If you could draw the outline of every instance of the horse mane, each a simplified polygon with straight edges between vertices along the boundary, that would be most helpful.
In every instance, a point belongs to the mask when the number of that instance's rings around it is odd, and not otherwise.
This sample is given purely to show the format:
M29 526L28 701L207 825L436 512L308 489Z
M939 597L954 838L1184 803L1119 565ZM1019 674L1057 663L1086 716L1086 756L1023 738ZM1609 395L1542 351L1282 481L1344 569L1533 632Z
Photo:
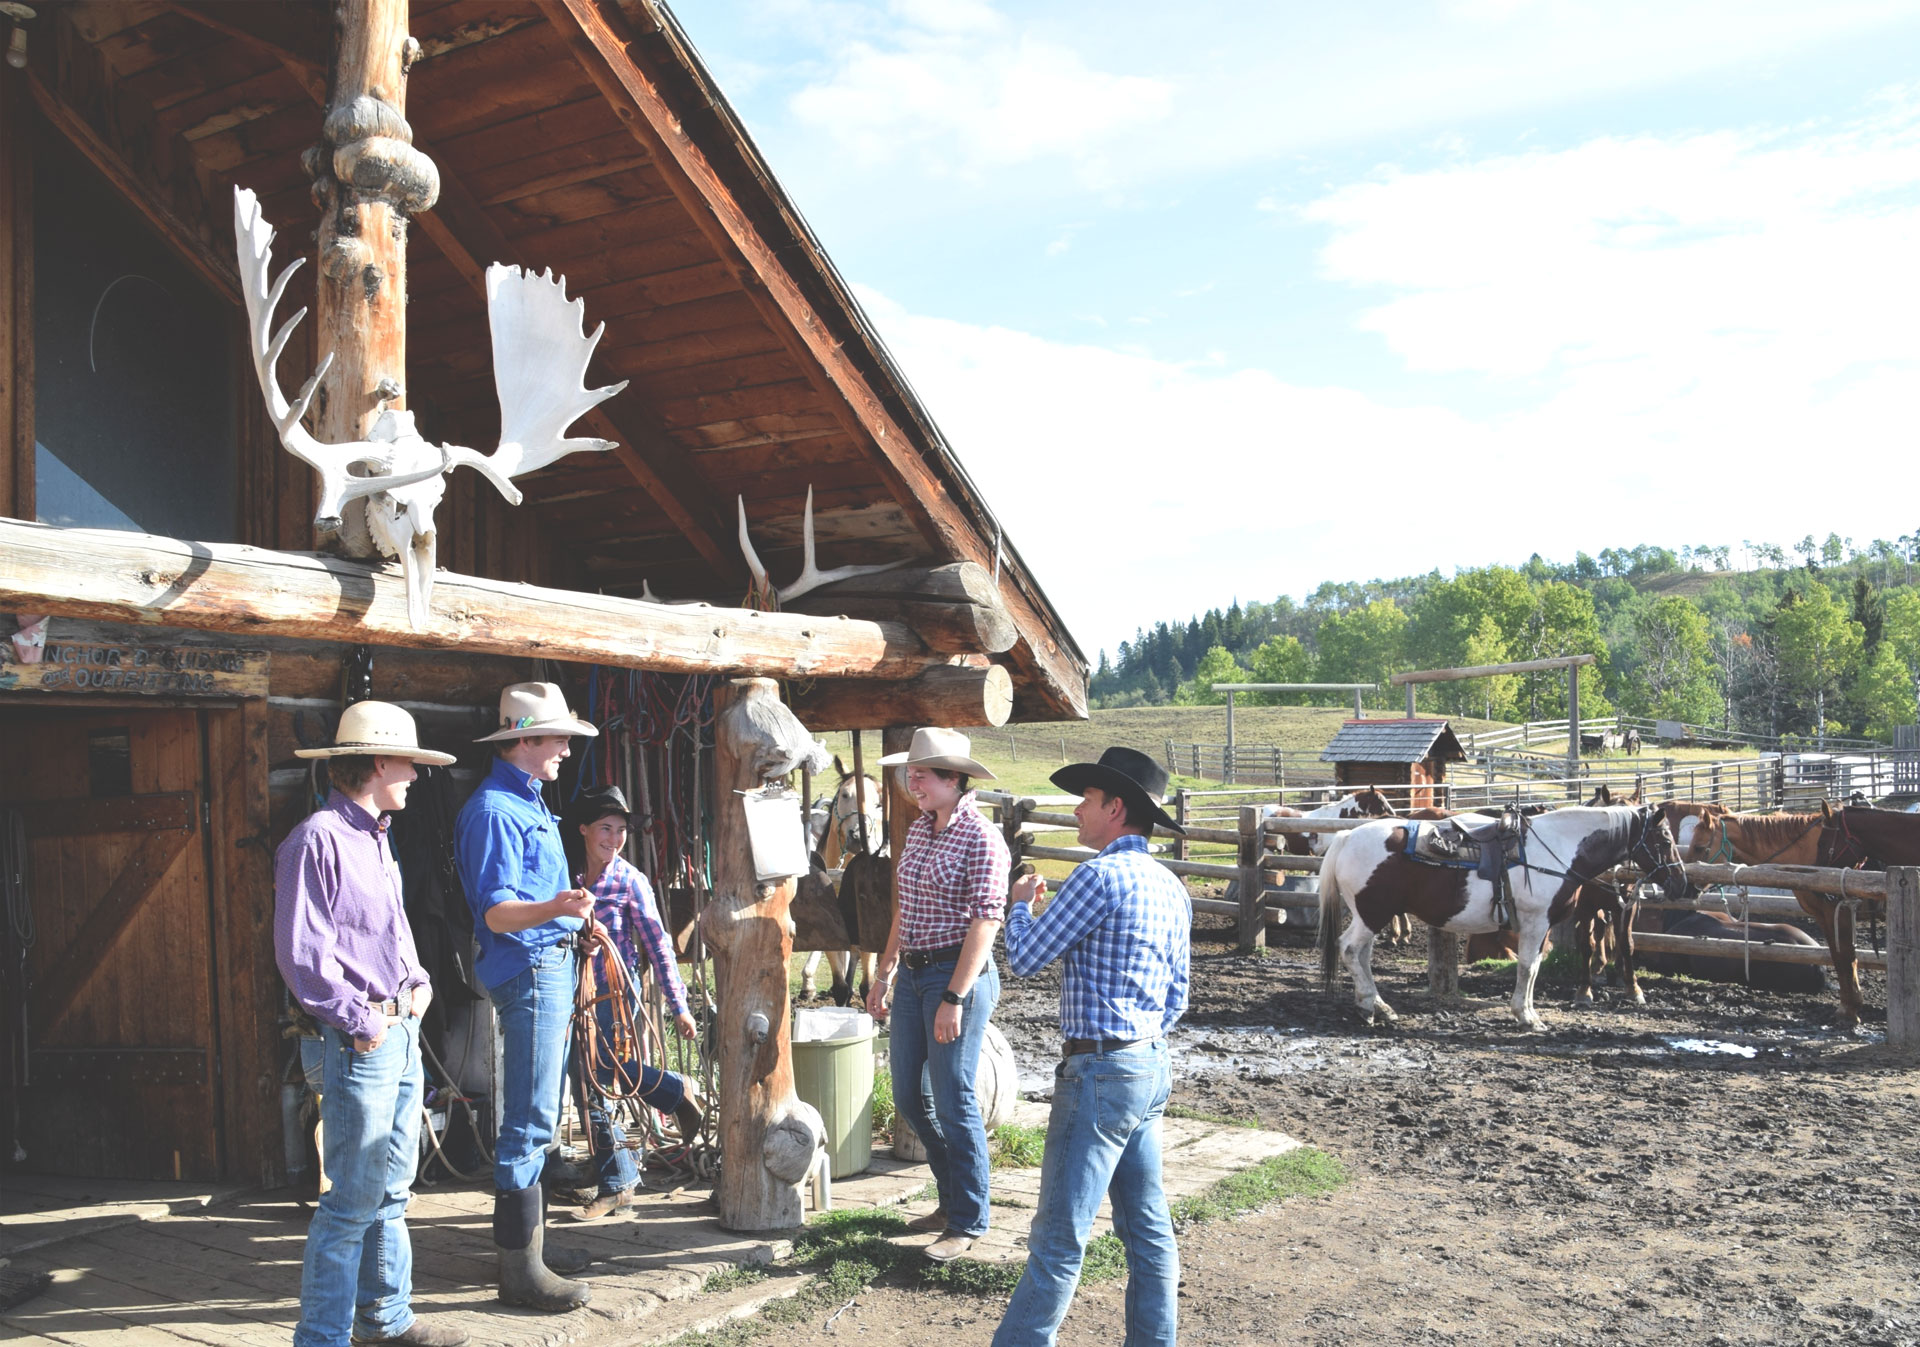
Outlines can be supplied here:
M1814 813L1790 813L1761 815L1727 814L1721 820L1729 829L1738 828L1733 835L1742 850L1761 855L1784 853L1811 835L1816 837L1825 820L1822 815Z

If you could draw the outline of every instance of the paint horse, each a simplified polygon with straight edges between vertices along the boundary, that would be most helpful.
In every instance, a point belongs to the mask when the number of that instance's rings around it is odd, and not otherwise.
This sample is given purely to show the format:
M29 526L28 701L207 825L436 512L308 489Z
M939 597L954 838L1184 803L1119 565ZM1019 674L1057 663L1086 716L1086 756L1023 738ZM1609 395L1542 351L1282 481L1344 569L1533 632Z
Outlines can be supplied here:
M1685 853L1690 862L1799 865L1848 869L1871 859L1891 864L1863 836L1863 830L1882 842L1885 855L1920 854L1920 849L1903 852L1893 849L1898 833L1865 816L1889 812L1848 807L1837 815L1824 802L1819 812L1746 815L1717 812L1701 814L1691 831ZM1820 926L1838 984L1842 1024L1857 1026L1864 1003L1857 976L1853 910L1841 897L1796 889L1792 893L1804 911Z
M863 913L866 892L876 886L864 872L848 880L848 870L863 871L884 860L888 849L880 784L870 775L854 776L837 756L832 762L839 779L833 791L814 801L808 815L816 871L842 870L841 888L836 892L826 874L812 876L797 889L792 911L796 926L796 947L811 950L802 968L801 994L810 998L817 995L816 974L824 955L832 973L830 993L836 1005L848 1005L852 995L852 963L855 952L864 952L866 962L877 952L862 942L862 934L874 914ZM883 946L887 935L883 924L877 941ZM854 857L873 858L853 865ZM862 969L870 983L871 966ZM890 889L890 879L877 887Z
M1335 837L1323 858L1318 938L1324 984L1331 989L1337 962L1344 961L1354 981L1356 1003L1368 1022L1398 1018L1379 995L1370 967L1374 939L1394 915L1407 912L1440 929L1463 935L1502 929L1495 885L1470 869L1430 864L1406 855L1416 825L1381 819ZM1619 864L1631 862L1670 891L1690 897L1692 889L1667 823L1657 807L1639 805L1563 809L1521 822L1519 860L1505 872L1518 939L1513 1014L1524 1027L1545 1029L1533 1005L1533 989L1548 928L1571 912L1580 888Z
M1269 804L1261 814L1270 819L1389 819L1394 816L1394 807L1385 796L1371 787L1348 794L1312 810L1293 810L1281 804ZM1281 849L1289 856L1324 856L1328 844L1339 833L1281 833Z

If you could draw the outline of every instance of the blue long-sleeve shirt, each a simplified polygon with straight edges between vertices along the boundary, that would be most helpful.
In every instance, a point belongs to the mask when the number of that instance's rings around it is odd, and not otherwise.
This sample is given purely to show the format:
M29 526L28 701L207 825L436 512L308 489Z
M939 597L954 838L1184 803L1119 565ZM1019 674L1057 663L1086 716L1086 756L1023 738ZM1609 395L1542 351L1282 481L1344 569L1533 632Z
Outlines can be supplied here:
M578 918L561 917L523 930L496 932L487 925L486 912L496 904L511 901L544 902L575 886L568 875L557 817L547 809L537 780L505 760L497 757L487 778L462 807L456 823L454 855L474 918L474 928L480 951L476 969L484 986L495 987L529 968L540 953L577 932L584 923Z
M1125 834L1073 872L1037 919L1026 901L1011 904L1005 922L1005 940L1010 968L1017 976L1030 977L1058 957L1064 961L1060 1013L1062 1035L1073 1038L1130 1039L1157 1037L1170 1030L1189 1004L1191 904L1181 880L1152 860L1144 836Z

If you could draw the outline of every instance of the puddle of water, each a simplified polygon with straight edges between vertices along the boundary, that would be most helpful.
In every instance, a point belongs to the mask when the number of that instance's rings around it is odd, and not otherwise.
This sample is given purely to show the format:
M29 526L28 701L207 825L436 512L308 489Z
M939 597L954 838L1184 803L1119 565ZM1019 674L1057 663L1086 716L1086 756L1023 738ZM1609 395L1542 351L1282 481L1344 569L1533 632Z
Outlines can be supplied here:
M1674 1051L1695 1054L1737 1056L1750 1059L1756 1057L1758 1050L1752 1046L1716 1040L1695 1038L1662 1038L1662 1042Z

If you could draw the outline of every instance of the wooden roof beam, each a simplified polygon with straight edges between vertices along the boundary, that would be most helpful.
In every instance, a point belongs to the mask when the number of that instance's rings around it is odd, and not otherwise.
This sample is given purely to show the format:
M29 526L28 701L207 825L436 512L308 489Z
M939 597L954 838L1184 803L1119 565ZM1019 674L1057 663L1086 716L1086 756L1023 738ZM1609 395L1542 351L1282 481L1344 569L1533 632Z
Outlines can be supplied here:
M686 461L686 451L636 405L599 406L579 420L587 433L616 442L610 454L652 498L704 560L730 581L744 582L744 561L727 542L726 513ZM218 31L255 43L278 58L318 106L324 106L329 27L322 11L299 5L265 5L246 0L169 0L175 10ZM487 260L524 266L524 260L445 162L435 157L429 145L416 142L416 148L435 160L442 184L436 206L413 221L476 292L484 296ZM588 377L593 383L610 383L598 359Z
M211 631L586 662L678 673L912 680L949 662L901 624L688 605L667 605L448 574L437 577L427 625L417 630L409 620L406 587L399 570L333 557L103 530L79 530L0 519L0 609Z
M877 450L876 462L892 493L933 546L955 559L974 561L996 572L995 540L981 537L973 520L952 499L950 484L932 469L914 438L896 423L849 353L821 317L687 128L661 88L634 60L625 19L601 0L536 0L621 120L654 158L667 184L790 350L794 352L843 425ZM1001 576L1005 601L1027 639L1016 654L1046 685L1050 701L1073 715L1085 716L1085 670L1074 654L1051 638L1048 616L1011 576Z

